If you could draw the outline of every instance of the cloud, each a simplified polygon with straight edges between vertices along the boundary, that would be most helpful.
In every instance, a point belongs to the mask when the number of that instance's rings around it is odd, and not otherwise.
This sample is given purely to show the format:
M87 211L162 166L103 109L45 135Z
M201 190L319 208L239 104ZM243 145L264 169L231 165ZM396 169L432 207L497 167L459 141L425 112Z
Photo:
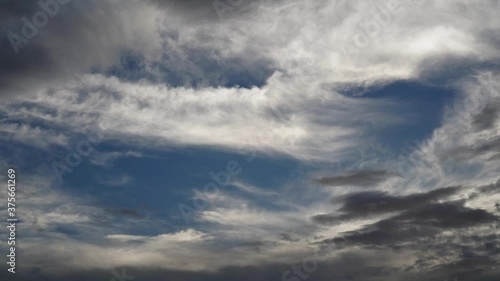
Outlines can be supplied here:
M192 229L188 229L176 233L170 234L164 234L154 237L139 236L127 235L123 235L115 234L106 236L107 239L111 239L118 240L122 242L142 240L143 241L148 241L148 240L160 242L179 242L200 241L206 239L210 239L210 236L201 232Z
M1 49L0 62L0 81L2 96L14 97L20 94L31 94L43 88L63 84L70 79L77 79L80 73L89 71L92 66L109 66L119 61L119 55L122 49L131 49L138 48L142 51L157 47L150 39L150 35L154 33L154 10L134 1L69 1L65 4L53 1L32 1L21 4L9 0L4 2L1 9L2 19L0 33L0 45ZM40 15L47 17L47 23L36 25L35 15ZM42 7L38 2L45 3L50 2L49 8ZM13 40L14 36L24 39ZM47 8L52 15L47 16Z
M330 1L315 3L300 0L288 1L222 1L226 7L222 21L213 1L190 0L186 1L109 1L70 2L61 6L59 11L39 33L18 56L14 54L7 35L10 31L20 33L22 28L21 17L30 18L41 9L36 2L21 5L9 0L2 8L3 20L2 41L3 83L10 92L25 91L35 85L48 87L88 71L92 68L106 68L121 61L118 55L130 50L144 57L144 67L151 69L151 73L185 70L185 76L194 75L205 81L217 79L209 76L221 66L228 68L228 72L239 72L241 64L252 69L246 74L253 75L268 65L294 77L315 78L316 83L356 83L377 84L390 80L418 78L434 66L428 62L439 56L461 57L481 69L480 63L498 61L498 42L494 40L498 24L484 20L497 4L492 2L470 4L467 0L456 3L422 1L409 3L396 1L391 6L384 2L366 3L362 2ZM211 59L197 62L192 60L201 50L202 57ZM365 29L376 21L378 28L369 32ZM308 20L308 25L303 25L304 19ZM381 22L380 12L385 16ZM212 67L204 67L208 62Z
M472 122L476 129L479 130L491 129L500 118L500 101L492 101L494 102L488 104L483 108L481 112L475 115Z
M382 170L362 170L360 171L351 171L345 172L340 175L329 177L323 177L314 180L315 183L326 186L359 186L363 187L368 186L374 186L385 181L390 178L398 175L391 172Z
M240 181L235 181L232 185L236 187L238 189L242 191L251 195L260 196L275 196L279 194L277 192L264 190L254 186Z
M90 159L90 160L94 165L103 166L108 166L120 159L128 157L141 158L145 156L140 152L133 151L119 152L118 151L112 152L106 152L100 151L100 152L93 155Z
M486 193L476 194L477 190L491 189L491 185L486 186L441 188L426 192L395 196L382 192L364 192L352 194L333 201L333 203L343 202L337 214L314 216L313 220L336 230L334 237L325 239L318 244L332 243L346 250L352 251L353 247L361 247L366 250L378 252L389 251L393 253L407 253L411 258L403 271L412 273L410 278L423 274L441 276L452 273L461 274L477 271L491 272L495 270L494 264L498 262L492 254L500 243L495 231L500 219L495 213L493 203L487 207L484 202L478 204L473 202L479 197L491 196ZM363 220L353 229L345 229L359 220ZM486 249L484 245L489 245Z
M333 120L323 120L327 124L316 123L316 119L327 109L328 104L318 104L317 113L299 104L289 100L289 112L281 116L275 116L275 112L281 107L269 93L276 94L278 99L283 93L281 89L277 92L270 88L235 89L215 88L194 89L176 88L144 82L138 84L125 82L99 75L90 75L85 78L85 85L76 84L60 90L51 96L41 95L35 99L60 113L54 116L40 112L36 107L30 110L30 114L22 120L27 123L34 118L51 126L63 126L69 129L84 128L92 124L98 124L108 140L119 138L122 143L142 146L151 145L161 147L191 145L206 145L234 150L244 149L269 153L281 153L290 154L298 158L316 158L329 156L318 151L320 146L331 146L331 154L336 154L352 146L354 142L346 142L341 139L348 135L356 134L356 130L342 127ZM362 122L363 112L353 118ZM151 122L158 118L165 121L161 123ZM73 114L82 110L89 114ZM241 134L233 134L237 127ZM6 112L9 117L15 112ZM345 114L339 108L338 114ZM80 91L79 98L74 95ZM141 113L135 116L132 112ZM347 104L352 102L346 99ZM283 82L277 81L278 85Z
M164 9L171 10L181 15L181 19L188 24L192 24L194 23L199 24L207 22L215 22L217 23L232 19L238 19L238 17L255 10L257 5L266 2L270 3L271 1L254 0L244 1L221 1L199 0L188 0L184 1L180 0L151 0L149 1Z
M388 280L425 280L434 281L453 280L458 276L457 280L474 281L478 280L493 281L500 277L494 268L494 261L486 258L466 260L431 270L425 270L419 271L406 268L402 265L392 266L383 262L374 262L375 256L358 254L345 255L342 259L338 259L328 262L318 261L318 269L311 273L301 271L308 276L307 280L316 281L326 280L333 278L340 280L364 279L368 280L382 277ZM268 280L279 280L285 271L290 269L290 264L272 263L267 265L257 266L226 267L216 272L206 271L200 271L168 270L157 268L125 267L123 269L127 275L154 281L158 280L173 279L183 281L203 279L209 281L224 280L249 280L254 276ZM53 274L46 272L43 267L28 273L24 272L16 273L22 275L24 280L30 281L39 280L44 280L50 276L50 280L58 281L63 280L86 280L90 278L97 280L109 279L115 277L110 270L80 270L68 273ZM393 260L390 255L384 254L382 258ZM117 272L122 273L122 267L118 267Z
M68 144L68 138L63 134L50 129L45 129L38 127L34 127L26 123L22 124L10 124L2 123L0 126L0 131L2 134L0 138L11 141L22 143L26 145L33 146L38 148L47 149L51 145L57 145L64 146Z
M111 214L116 216L131 217L129 218L142 219L146 217L139 211L140 210L130 208L108 208L104 210L108 211Z
M120 175L112 176L114 175L108 175L101 177L98 181L99 184L111 186L123 186L130 183L132 180L133 179L129 176L124 174Z
M398 212L410 210L416 208L421 208L434 202L450 197L460 191L461 187L447 187L445 188L439 188L428 192L422 193L399 196L390 195L384 192L370 191L350 194L338 199L333 200L335 203L342 202L342 207L337 210L340 214L335 214L317 215L313 217L313 221L324 224L333 223L362 217L366 217L388 213Z
M334 238L332 242L387 246L407 241L411 241L418 238L423 238L441 233L442 231L476 226L498 222L498 217L484 210L465 207L459 203L452 203L445 203L429 204L420 208L414 209L410 209L400 214L390 218L379 221L360 230L351 232L339 238Z
M93 112L86 116L74 116L66 123L83 124L92 121L111 131L110 137L129 142L155 144L160 146L183 145L202 145L235 150L241 148L291 155L300 159L332 161L341 159L350 148L365 144L360 137L370 128L384 127L399 118L387 108L387 101L354 100L340 95L326 85L346 85L372 87L403 79L424 80L425 62L439 56L464 57L474 62L497 60L496 42L475 40L480 34L493 32L497 25L480 20L492 10L488 3L481 3L463 10L453 3L400 3L397 11L389 12L386 3L374 3L331 1L316 3L304 1L271 2L259 1L235 7L236 18L225 21L192 22L185 24L181 19L199 18L214 7L210 1L123 1L109 1L103 4L94 2L84 5L89 12L78 17L69 25L64 23L77 9L69 4L61 17L53 17L58 24L47 26L47 36L39 36L42 43L52 42L50 46L42 45L44 51L53 54L48 60L69 69L68 73L81 73L92 67L95 73L73 79L61 78L69 83L47 82L54 87L37 85L37 101L58 112ZM369 39L367 46L352 46L364 27L377 18L377 8L390 13L390 19ZM276 120L265 113L286 105L292 112L286 119ZM7 79L18 86L30 84L18 80L38 76L22 70L23 75ZM85 24L93 13L92 23L100 33L92 35L94 42L89 42L87 32L92 25ZM170 120L153 128L150 119ZM105 17L93 12L98 7L108 12ZM346 56L345 49L357 50L354 56ZM50 119L60 124L65 122L57 116ZM130 60L131 53L140 57L139 61ZM123 23L122 18L142 20ZM465 15L476 20L460 21ZM123 54L120 64L116 54ZM243 132L238 135L230 134L236 130ZM235 81L231 73L243 80ZM58 73L48 69L42 73ZM16 20L17 14L12 12L12 18ZM132 116L139 116L137 120L130 120ZM74 61L86 61L84 65ZM124 81L108 77L115 76ZM136 112L140 115L127 115Z

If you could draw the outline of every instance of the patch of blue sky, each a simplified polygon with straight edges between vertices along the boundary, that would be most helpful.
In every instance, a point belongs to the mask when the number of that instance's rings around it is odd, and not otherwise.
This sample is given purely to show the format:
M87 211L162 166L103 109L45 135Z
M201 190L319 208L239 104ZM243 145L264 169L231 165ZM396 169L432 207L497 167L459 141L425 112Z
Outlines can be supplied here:
M94 196L96 205L106 208L129 208L139 210L148 210L158 218L168 219L174 225L181 226L185 224L178 207L182 203L193 207L192 199L195 194L194 189L203 191L205 186L210 183L217 183L209 172L218 173L226 170L227 164L231 161L236 161L241 169L240 173L231 180L255 186L265 192L269 191L279 193L284 185L291 180L290 176L302 165L299 161L286 157L280 157L257 154L254 160L248 161L248 155L203 148L177 148L173 150L156 150L146 149L138 151L145 157L120 157L107 166L95 165L90 160L93 156L83 160L81 164L71 173L64 174L64 187L71 189L73 194L80 194L84 196ZM254 201L256 205L265 208L277 208L265 194L260 196L244 192L231 185L219 187L221 191L247 198ZM104 143L96 147L95 153L128 152L133 148L114 144ZM125 176L127 180L120 184L110 183L114 180Z
M407 152L423 141L429 138L437 127L441 126L444 111L452 102L457 94L450 89L443 87L428 86L417 82L411 81L398 81L379 88L364 90L359 89L345 93L345 95L355 98L385 100L396 103L386 109L403 121L372 132L376 142L386 147L390 147L393 153L397 154ZM356 94L362 91L362 94Z

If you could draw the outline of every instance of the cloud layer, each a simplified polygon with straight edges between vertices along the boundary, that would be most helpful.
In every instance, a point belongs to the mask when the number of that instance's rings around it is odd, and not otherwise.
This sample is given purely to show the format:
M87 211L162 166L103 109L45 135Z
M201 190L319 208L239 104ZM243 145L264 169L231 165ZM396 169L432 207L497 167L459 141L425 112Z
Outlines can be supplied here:
M306 272L309 280L443 280L459 276L459 280L499 280L500 244L498 233L500 134L499 36L498 1L260 1L117 1L111 0L61 3L58 10L19 51L12 44L13 33L23 36L23 16L30 20L44 8L35 3L8 2L1 8L0 69L0 166L6 168L15 163L26 173L20 198L22 214L23 254L24 280L77 280L83 276L111 278L110 269L124 267L151 281L166 277L179 280L232 280L307 279L290 267L298 264L303 268L311 255L316 268ZM206 208L195 208L191 225L176 225L179 214L127 206L125 202L102 203L113 193L100 187L114 188L125 194L147 186L139 176L150 175L148 169L128 174L116 165L133 160L153 159L165 151L193 148L238 156L250 154L270 162L287 161L303 164L305 170L273 182L273 187L258 186L259 180L235 179L217 193L186 192L191 185L173 180L177 193L194 202L207 202ZM405 130L395 130L413 123L424 126L423 113L406 95L413 94L423 100L425 95L408 87L381 97L373 94L400 81L454 93L453 100L437 112L431 135L400 148L388 146L380 140L401 138ZM76 139L93 127L103 131L102 146L81 168L91 187L77 185L83 178L56 184L48 174L43 158L56 157L54 152L72 147ZM274 170L258 177L277 177ZM207 173L216 169L208 163Z

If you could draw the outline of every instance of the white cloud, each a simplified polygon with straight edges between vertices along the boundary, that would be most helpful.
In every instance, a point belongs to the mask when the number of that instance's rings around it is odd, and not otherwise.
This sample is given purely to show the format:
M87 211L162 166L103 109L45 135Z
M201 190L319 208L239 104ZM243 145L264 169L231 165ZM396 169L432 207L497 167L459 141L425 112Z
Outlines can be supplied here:
M32 101L55 110L57 115L39 114L34 108L31 115L56 124L71 124L75 129L96 122L106 131L106 137L129 143L163 146L190 145L206 145L231 149L255 147L269 153L278 152L302 159L332 161L339 158L348 149L364 143L361 136L366 134L365 126L381 127L397 119L387 108L387 104L373 101L350 100L339 95L326 85L349 83L353 85L372 85L400 79L418 79L424 62L438 55L468 57L482 62L499 58L496 46L479 39L497 26L496 17L485 20L494 10L486 3L476 3L473 7L478 13L467 10L477 21L460 21L465 16L451 9L456 4L424 1L420 4L401 2L401 7L390 13L385 2L341 2L333 1L313 2L305 1L297 5L292 5L284 12L277 12L275 4L260 2L258 11L241 15L236 22L231 19L200 24L193 23L181 27L178 15L167 9L154 12L150 17L156 19L157 29L148 24L135 27L150 31L147 35L151 42L159 40L179 52L194 52L204 50L209 59L218 60L256 56L272 62L278 69L263 87L250 89L201 87L194 89L183 87L176 88L144 81L133 83L96 75L79 76L80 82L68 83L49 95L42 88ZM377 8L391 19L386 23L379 20L378 26L366 47L353 46L358 35L378 18ZM290 113L277 120L268 112L284 106L290 109ZM144 13L152 8L146 2L142 4L135 3L132 10ZM188 53L184 53L179 63L190 63ZM345 48L355 49L353 55L346 56ZM148 56L146 61L151 64L157 56ZM77 92L89 92L83 98ZM149 54L153 53L141 47L142 52Z
M153 241L156 243L184 242L196 241L200 241L211 238L206 234L192 229L185 230L170 234L163 234L158 236L152 237L145 236L123 235L117 234L111 235L107 235L106 238L111 239L117 240L122 242L133 241Z
M39 127L35 127L25 123L23 124L10 124L0 123L0 137L5 140L23 143L23 144L33 146L44 149L47 149L49 145L53 144L63 146L68 144L68 138L61 133L54 132L53 130L47 129L42 129Z

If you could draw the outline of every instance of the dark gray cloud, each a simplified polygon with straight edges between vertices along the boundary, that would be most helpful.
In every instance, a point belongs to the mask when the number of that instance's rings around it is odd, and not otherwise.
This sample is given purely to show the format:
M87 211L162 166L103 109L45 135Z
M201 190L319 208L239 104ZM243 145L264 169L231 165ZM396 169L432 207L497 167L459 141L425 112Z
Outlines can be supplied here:
M387 246L430 236L438 234L445 230L451 230L476 226L486 224L492 224L499 221L498 217L482 209L474 209L463 206L463 202L454 202L450 203L438 203L426 205L416 209L411 209L388 219L385 219L356 231L348 232L343 236L326 241L337 243L358 244L370 246Z
M495 125L500 116L500 100L494 100L483 108L480 113L476 114L473 118L473 126L479 131L483 130L490 129Z
M338 175L330 177L322 177L314 180L315 183L326 186L344 186L348 185L355 186L371 186L376 185L383 182L392 177L398 176L396 174L390 171L380 170L360 170L358 171L348 171Z
M326 214L314 216L313 221L323 224L330 224L360 217L366 217L386 213L402 211L418 208L445 198L457 193L462 187L446 187L423 193L414 194L403 196L398 196L390 195L384 192L363 192L351 194L335 200L333 202L342 202L343 206L338 210L339 214Z
M115 216L128 218L139 219L144 219L145 217L139 210L131 208L106 208L105 211Z
M54 9L54 16L49 16L46 24L40 27L34 26L34 32L30 28L34 21L34 15L47 12L35 1L19 1L3 0L0 9L0 76L0 96L14 96L63 83L71 79L78 79L81 73L93 71L133 81L147 79L160 83L167 83L174 86L234 86L249 87L263 84L273 71L273 67L270 62L259 58L256 54L247 53L245 57L234 57L223 60L212 51L188 46L178 46L178 30L159 34L157 38L149 38L137 30L152 32L152 27L141 22L124 22L124 18L142 16L140 9L148 5L157 5L160 12L165 10L165 16L172 15L186 20L186 24L203 24L198 21L209 20L215 22L224 22L223 18L237 17L254 9L258 1L221 1L226 8L222 12L214 6L214 1L191 0L185 1L153 0L134 5L132 1L71 1ZM163 56L157 62L146 62L143 55L153 46L152 39L164 42ZM210 34L200 34L202 40L209 38ZM27 33L33 33L33 38L26 38ZM138 25L131 29L127 25Z
M427 270L421 270L409 269L395 266L391 267L382 265L378 266L370 265L371 259L355 254L341 255L338 259L328 262L318 262L317 269L309 273L302 266L301 262L295 264L272 264L257 266L235 267L227 267L215 272L200 271L194 272L176 270L148 269L123 266L115 269L101 270L80 270L69 273L56 275L47 273L41 268L24 269L13 276L4 272L0 273L1 280L44 281L53 281L72 280L76 281L91 280L119 280L121 275L122 280L144 280L155 281L166 280L189 281L219 281L240 280L245 281L278 280L292 281L301 280L319 281L332 280L346 281L357 280L411 280L442 281L446 279L453 281L456 276L458 281L497 281L500 276L494 260L490 258L476 258L464 259L458 262L453 262ZM293 272L292 266L299 269L303 279ZM283 273L289 270L292 273L283 277ZM129 279L122 279L128 275Z
M475 225L493 223L498 221L498 217L482 209L474 209L463 206L463 201L461 202L444 203L428 205L416 210L412 210L395 217L393 221L406 222L411 222L415 225L434 227L442 229L470 227Z
M118 2L108 1L59 1L66 4L60 4L56 1L39 1L50 5L40 5L38 1L21 1L3 0L0 6L0 92L1 96L13 96L23 93L30 93L46 86L53 86L55 81L63 82L70 78L78 77L79 73L87 71L94 65L111 65L118 60L120 48L127 46L127 37L133 37L122 24L123 11L129 1Z
M452 272L463 279L472 278L477 278L480 272L490 272L495 271L498 267L498 262L495 257L498 257L500 241L498 235L471 234L463 231L457 231L450 235L440 236L440 235L419 239L415 249L417 251L415 263L406 270L411 272L426 271L433 275L445 274ZM475 280L491 280L489 279L472 279Z
M344 204L340 211L351 213L356 213L365 214L368 212L384 213L411 209L422 206L425 204L439 200L457 193L460 189L460 187L444 187L424 193L420 193L403 196L393 196L383 192L362 192L346 196L344 200Z
M482 141L478 141L474 145L468 146L460 146L451 150L446 153L445 158L449 158L457 160L466 160L473 159L478 157L482 157L489 154L488 161L498 160L500 156L500 138L496 137L495 138L489 139Z
M482 196L486 196L498 193L500 192L500 179L493 183L477 187L473 193L469 195L469 199L473 199Z
M423 193L400 196L395 196L380 192L363 192L350 195L337 200L343 203L341 214L317 216L312 219L319 223L330 224L339 220L349 220L361 217L386 213L399 212L395 215L365 226L358 230L345 232L333 238L322 240L324 244L333 244L338 247L349 248L356 246L379 251L386 250L397 252L404 251L411 251L415 253L416 260L411 267L405 268L403 272L412 273L407 280L412 280L424 271L426 276L425 280L433 280L439 276L447 276L451 273L464 278L460 280L482 280L476 278L479 273L495 271L497 262L496 258L500 252L500 237L492 231L483 232L479 229L496 229L500 220L498 216L485 210L466 207L466 200L448 201L448 197L452 196L463 190L465 187L447 187ZM475 188L480 192L495 192L496 184Z

